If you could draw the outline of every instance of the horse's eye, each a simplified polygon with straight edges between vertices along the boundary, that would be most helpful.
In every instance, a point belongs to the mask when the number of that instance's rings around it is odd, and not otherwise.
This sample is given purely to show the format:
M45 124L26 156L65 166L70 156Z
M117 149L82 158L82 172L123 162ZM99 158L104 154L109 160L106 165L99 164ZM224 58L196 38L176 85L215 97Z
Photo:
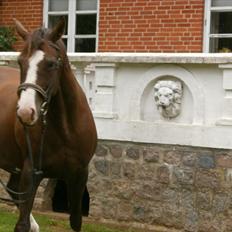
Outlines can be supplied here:
M54 61L48 61L47 64L48 69L53 70L51 69L56 69L57 67L57 63Z

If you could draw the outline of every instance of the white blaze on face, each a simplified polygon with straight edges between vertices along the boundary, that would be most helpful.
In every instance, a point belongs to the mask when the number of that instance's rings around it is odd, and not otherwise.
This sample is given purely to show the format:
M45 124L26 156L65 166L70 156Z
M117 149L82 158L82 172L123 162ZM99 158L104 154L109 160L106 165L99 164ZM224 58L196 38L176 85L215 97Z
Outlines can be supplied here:
M28 109L33 109L35 113L35 121L38 117L38 113L36 107L36 91L30 88L27 89L21 92L20 97L18 101L18 113L20 117L20 112L22 112ZM25 81L24 83L29 83L36 84L37 77L38 65L44 58L44 52L40 50L38 50L30 57L29 61L29 65Z
M32 214L30 214L30 221L31 227L30 232L39 232L39 226L35 220Z

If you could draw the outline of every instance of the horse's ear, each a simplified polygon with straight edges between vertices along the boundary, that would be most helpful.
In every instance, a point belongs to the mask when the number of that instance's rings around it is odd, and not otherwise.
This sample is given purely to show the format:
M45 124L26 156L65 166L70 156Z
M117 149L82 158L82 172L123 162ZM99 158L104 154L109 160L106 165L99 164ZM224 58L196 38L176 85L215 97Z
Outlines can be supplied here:
M60 39L64 32L65 27L66 23L65 18L63 17L61 17L59 21L52 30L48 37L49 39L50 40L55 43L56 41Z
M21 36L23 40L26 40L29 33L28 32L21 23L21 22L16 19L14 19L15 24L17 33Z

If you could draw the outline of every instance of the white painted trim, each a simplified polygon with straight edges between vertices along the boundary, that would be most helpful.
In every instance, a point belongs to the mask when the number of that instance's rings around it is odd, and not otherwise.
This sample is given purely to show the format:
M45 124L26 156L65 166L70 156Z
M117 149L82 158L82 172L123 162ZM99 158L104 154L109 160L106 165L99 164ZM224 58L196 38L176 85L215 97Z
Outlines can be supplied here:
M76 11L76 14L78 15L82 15L85 14L83 15L88 14L97 14L97 10L83 10L79 11Z
M230 6L226 6L224 7L213 7L209 8L211 9L211 12L231 12L232 11L232 7Z
M193 64L221 64L232 63L232 53L106 53L102 53L69 53L68 55L71 62L75 64L80 62L95 63L103 62L104 63L131 63L138 64L147 63L152 64L150 63L158 64L158 63L162 64L166 63L180 64L184 64L188 63Z
M210 34L209 37L212 38L232 38L232 33L227 33L229 34Z
M97 16L96 31L96 42L95 51L98 52L99 44L99 29L100 15L100 1L102 0L97 0Z
M80 34L82 35L75 35L75 38L82 38L86 39L91 38L96 38L96 35L94 34L82 34L84 35Z
M60 15L68 15L69 13L69 11L48 11L48 15L53 15L51 16L55 15L53 16Z
M72 64L77 65L81 63L112 63L121 64L125 63L140 64L188 64L225 64L232 63L232 53L106 53L68 53L69 60ZM0 52L0 60L3 62L16 61L19 54L19 52Z
M48 0L44 0L43 3L43 23L44 27L46 27L47 29L48 25Z
M76 16L75 12L76 6L76 1L71 1L69 0L69 13L68 18L68 33L67 50L69 52L74 52L75 50L75 36L76 20Z
M204 26L203 43L203 52L204 52L208 53L209 51L209 42L210 26L210 19L211 21L210 17L211 13L210 10L211 4L211 0L205 0L205 4L204 17Z

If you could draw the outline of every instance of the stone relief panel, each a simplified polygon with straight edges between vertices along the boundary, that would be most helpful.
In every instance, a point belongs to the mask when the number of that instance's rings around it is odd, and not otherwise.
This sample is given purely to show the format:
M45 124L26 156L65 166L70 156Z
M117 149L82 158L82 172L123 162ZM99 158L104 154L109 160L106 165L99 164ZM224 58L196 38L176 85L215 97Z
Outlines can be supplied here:
M193 121L193 98L191 92L184 82L176 77L168 75L157 78L151 81L145 88L141 98L141 107L140 116L143 121L152 122L159 122L178 123L191 124Z
M194 124L201 125L204 121L204 109L205 105L204 94L204 90L201 84L196 78L192 72L185 68L177 65L167 64L155 66L143 74L137 83L130 100L130 116L131 120L136 121L141 121L155 123L171 123L190 124ZM181 112L175 117L164 117L159 111L154 101L154 87L160 80L165 81L178 81L182 83Z
M175 80L158 80L154 87L154 99L158 110L163 117L169 119L177 117L180 114L181 110L182 95L183 95L182 85L181 81Z

